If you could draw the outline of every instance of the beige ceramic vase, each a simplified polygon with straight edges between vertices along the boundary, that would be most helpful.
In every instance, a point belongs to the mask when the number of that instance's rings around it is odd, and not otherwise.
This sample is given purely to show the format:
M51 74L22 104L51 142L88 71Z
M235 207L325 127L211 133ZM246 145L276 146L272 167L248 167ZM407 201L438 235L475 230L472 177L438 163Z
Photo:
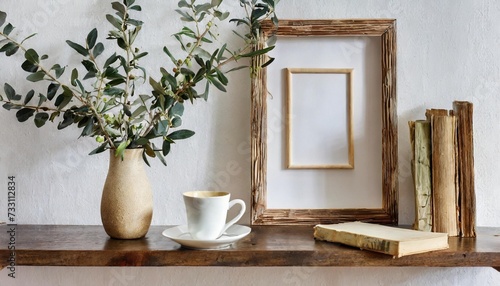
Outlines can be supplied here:
M143 149L126 149L123 160L119 157L114 157L114 150L110 150L110 157L109 168L102 195L101 206L101 217L104 228L106 232L110 237L118 239L137 239L145 236L150 226L152 217L153 203L151 187L145 171L144 164L142 157Z

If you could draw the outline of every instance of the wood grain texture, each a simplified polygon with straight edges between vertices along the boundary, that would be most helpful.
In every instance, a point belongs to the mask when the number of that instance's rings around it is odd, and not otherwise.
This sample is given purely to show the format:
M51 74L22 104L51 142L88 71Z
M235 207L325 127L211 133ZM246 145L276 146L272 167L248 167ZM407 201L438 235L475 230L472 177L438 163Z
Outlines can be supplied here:
M413 122L410 126L412 137L412 148L413 154L412 167L414 184L415 202L415 220L413 226L414 229L424 231L432 231L432 177L431 160L432 156L431 141L431 132L430 121L426 120L418 120Z
M295 224L314 225L320 223L331 223L360 220L388 224L398 224L398 151L396 77L396 54L397 49L396 38L396 21L392 19L348 19L346 20L280 20L277 30L270 21L262 23L262 37L264 41L270 35L281 37L338 36L375 36L381 38L382 110L382 148L381 152L382 160L382 184L380 188L382 195L382 206L378 209L337 209L321 210L313 209L309 210L291 209L283 210L267 209L266 197L267 155L267 83L266 69L257 69L258 73L252 79L251 141L252 155L252 172L251 176L252 194L252 213L251 220L253 225L268 225ZM263 59L256 59L252 64L254 71L259 63L264 63ZM257 47L261 49L264 45L262 41Z
M457 147L458 182L459 198L460 220L460 235L463 237L475 237L476 204L475 193L474 155L473 132L473 104L469 102L456 101L452 104L454 113L457 118Z
M145 238L136 240L115 240L108 237L101 226L28 225L18 225L16 241L16 265L21 266L199 266L230 266L234 267L257 266L417 266L444 267L468 267L473 266L500 267L499 228L477 228L477 238L469 238L449 237L449 249L394 259L390 256L332 243L313 240L313 228L309 226L252 226L252 232L246 237L224 250L193 250L185 249L173 241L162 236L161 232L168 226L152 226ZM4 267L10 253L7 247L9 238L4 234L0 238L0 264ZM8 226L2 225L0 229L0 233L6 233Z
M458 223L456 173L456 120L455 116L431 115L432 173L432 206L433 210L432 215L433 220L432 229L436 232L443 232L447 233L451 236L456 236L459 234Z

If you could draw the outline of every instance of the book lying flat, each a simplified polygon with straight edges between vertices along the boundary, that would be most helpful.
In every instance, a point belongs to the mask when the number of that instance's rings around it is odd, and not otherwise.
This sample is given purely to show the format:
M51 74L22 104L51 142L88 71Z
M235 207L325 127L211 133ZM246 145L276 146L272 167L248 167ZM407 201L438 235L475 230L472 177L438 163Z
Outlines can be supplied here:
M387 254L398 257L437 250L447 249L449 247L448 242L448 233L426 232L374 224L359 222L349 222L345 223L326 225L316 225L314 228L314 238L318 240L340 243L359 248Z

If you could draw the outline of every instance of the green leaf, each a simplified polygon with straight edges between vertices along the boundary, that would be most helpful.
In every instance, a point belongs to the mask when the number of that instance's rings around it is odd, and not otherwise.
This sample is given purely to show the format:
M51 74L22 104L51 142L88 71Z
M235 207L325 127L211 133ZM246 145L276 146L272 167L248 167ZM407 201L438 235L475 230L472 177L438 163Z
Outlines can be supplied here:
M220 6L220 5L222 2L222 0L211 0L211 5L212 7L216 7Z
M274 8L275 6L275 1L273 0L262 0L263 2L267 4L271 7Z
M86 69L87 71L92 72L97 72L97 68L93 62L89 60L84 60L83 59L82 64Z
M141 54L136 55L134 59L136 60L146 56L147 54L148 56L148 52L142 52L144 53L139 53Z
M247 66L240 66L233 68L225 72L228 73L239 70L249 67Z
M110 96L117 96L125 93L125 91L123 89L114 87L112 87L104 89L104 94Z
M146 144L145 146L144 144L144 149L146 154L151 157L155 158L156 156L156 155L153 149L150 145L151 144Z
M150 142L149 139L142 137L138 139L135 142L136 145L139 146L145 145L149 143Z
M5 108L6 110L17 109L21 108L13 104L8 102L7 104L6 102L3 106L3 108Z
M146 112L147 112L147 108L143 105L139 106L134 112L132 112L131 118L135 118Z
M64 111L63 120L63 121L58 124L57 129L60 130L61 130L69 126L74 123L75 119L75 115L72 111L68 110L65 113Z
M129 37L129 44L132 45L135 41L136 37L138 36L139 32L142 28L142 26L137 26L132 32L131 34L129 31L130 36Z
M9 42L8 43L4 45L0 48L0 52L6 52L16 47L15 43Z
M10 49L5 52L6 56L11 56L15 54L19 49L18 45L17 47L16 45L14 48Z
M78 44L68 40L65 42L72 48L80 54L84 56L88 56L89 54L88 50L82 46Z
M98 32L96 28L94 28L88 35L86 40L87 46L89 50L92 49L95 45L97 40L98 34Z
M93 117L91 117L88 121L80 136L82 137L91 135L93 131L94 124Z
M227 46L227 44L224 44L220 49L217 55L216 61L219 62L220 62L223 57L225 51Z
M227 91L225 87L216 79L210 76L206 78L208 79L207 80L211 83L218 89L224 92L226 92Z
M1 11L0 12L0 26L1 26L5 23L7 15L5 12Z
M170 117L177 115L178 116L182 116L184 112L184 105L182 103L178 102L170 109L169 114Z
M83 78L83 80L89 79L91 78L95 78L96 76L96 72L88 72Z
M194 22L195 20L192 16L188 14L184 11L179 9L174 10L182 16L181 19L183 21L190 22Z
M105 49L104 45L102 43L98 43L93 50L93 54L94 58L96 58L100 55L102 54L102 53Z
M125 114L126 115L130 117L132 114L128 106L127 105L123 105L123 110Z
M63 93L58 96L55 103L54 103L56 107L60 110L66 106L71 101L73 97L73 93L72 92L68 87L64 86L63 87Z
M192 137L195 133L196 132L189 130L183 129L181 130L175 131L169 134L167 137L173 140L187 139L188 138Z
M32 74L28 76L27 77L26 79L32 82L36 82L40 81L44 79L45 73L43 71L39 71L37 72Z
M35 36L37 34L35 33L33 34L32 34L27 37L20 43L21 45L27 40Z
M46 55L42 55L40 59L43 60L45 60L49 58L49 56L45 54Z
M48 100L52 100L57 92L60 86L60 85L55 83L51 83L48 88L47 94L47 98Z
M171 74L167 74L166 73L165 78L170 85L172 90L176 89L177 87L177 82L176 78L172 75Z
M227 85L228 84L228 80L227 78L219 69L215 68L216 73L219 80L223 85Z
M78 75L78 71L76 68L72 70L71 79L71 83L73 86L77 86L76 79L77 81Z
M50 69L55 71L56 77L57 78L61 77L65 70L65 67L60 68L62 67L58 64L56 64Z
M146 153L144 152L143 151L142 156L143 160L150 168L151 166L148 160L147 159Z
M54 112L50 115L49 121L50 120L52 122L60 115L60 111L56 111Z
M103 144L98 147L89 153L89 155L91 155L98 154L104 152L107 148L107 144L108 144L107 142Z
M38 64L39 62L39 56L35 50L34 49L30 49L25 52L25 59L34 64Z
M7 24L4 28L3 32L5 35L9 35L12 31L15 28L10 24L11 23Z
M49 114L45 113L46 112L36 113L34 120L36 127L40 128L41 127L44 125L49 118Z
M169 121L167 120L162 120L157 123L156 135L159 136L164 136L169 128Z
M26 105L30 102L34 95L35 94L34 90L30 90L27 94L24 100L24 105Z
M119 147L116 147L115 156L116 157L120 156L119 157L123 158L123 153L127 147L130 142L128 141L124 141L117 146Z
M155 151L155 153L157 157L162 163L164 166L168 166L167 165L166 161L164 157L160 151Z
M26 108L21 108L16 114L17 120L20 122L24 122L30 118L35 112L35 110L34 109Z
M138 20L134 19L129 19L128 18L127 23L138 27L144 24L143 21Z
M128 7L134 4L135 2L135 0L124 0L124 4Z
M224 12L224 13L219 11L215 11L214 15L220 20L218 21L223 21L229 17L230 13L228 12Z
M195 5L194 8L195 12L196 10L196 14L198 14L202 12L208 12L211 7L212 9L212 5L209 3L203 3L205 4Z
M16 93L13 87L7 83L5 83L4 86L4 91L6 95L9 100L13 100L15 98L16 94Z
M269 60L260 67L263 68L264 68L271 64L275 59L276 58L269 57Z
M178 3L178 7L181 8L188 8L190 7L188 3L184 0L180 0Z
M109 66L115 62L118 58L115 52L114 54L109 57L106 61L103 67L106 69Z
M42 94L39 94L39 98L38 107L40 107L45 101L46 103L47 97Z
M270 51L274 49L275 47L276 46L272 46L259 50L255 51L245 54L244 54L239 57L251 57L260 55L265 54Z
M123 78L118 78L108 82L107 85L112 86L116 86L126 82L127 81Z
M160 83L156 82L152 77L150 77L149 82L152 87L153 87L154 91L155 91L161 94L165 94L164 88L162 87Z
M106 18L108 21L110 23L116 28L119 30L123 29L122 28L122 21L113 16L107 13Z
M256 8L258 9L254 9L251 14L251 22L257 21L258 20L267 13L268 9L260 9Z
M237 26L241 25L242 24L249 26L251 26L249 22L247 20L241 19L232 19L228 22L236 22Z
M126 13L126 9L124 5L118 2L113 2L112 4L112 8L117 11L121 13L123 15L127 14Z
M138 11L142 11L142 9L140 5L133 5L135 6L131 6L129 9Z
M172 128L176 128L182 125L182 119L179 117L174 117L172 120Z
M34 73L38 70L38 66L27 60L26 61L25 60L21 66L22 69L27 72Z
M173 56L166 46L163 49L164 52L168 55L172 62L172 63L176 65L177 63L177 61Z

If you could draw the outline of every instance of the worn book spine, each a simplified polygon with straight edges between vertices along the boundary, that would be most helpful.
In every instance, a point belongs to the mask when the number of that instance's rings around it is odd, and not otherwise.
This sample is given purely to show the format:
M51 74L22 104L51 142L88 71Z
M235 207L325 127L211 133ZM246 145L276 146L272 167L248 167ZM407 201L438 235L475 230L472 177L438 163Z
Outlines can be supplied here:
M447 116L449 115L449 111L446 109L427 109L425 115L427 120L431 120L432 116Z
M343 231L341 232L334 230L319 227L315 227L314 232L314 239L320 240L340 243L364 249L391 255L396 257L400 257L399 249L399 245L397 241L373 237L368 237L364 235L353 233Z
M457 119L457 144L458 154L457 158L458 172L458 179L460 222L460 235L463 237L476 237L475 227L476 203L475 195L474 166L473 130L473 104L469 102L455 101L453 104L453 112Z
M433 219L432 224L432 230L435 232L446 232L450 236L459 236L457 202L457 185L456 162L456 120L454 115L431 115L431 133L432 155L432 215Z
M412 164L415 199L415 207L416 211L415 216L415 221L413 225L413 229L423 231L432 231L432 185L431 162L432 151L431 148L431 125L429 120L418 120L417 121L410 123L410 132L412 135L412 149L413 157Z

